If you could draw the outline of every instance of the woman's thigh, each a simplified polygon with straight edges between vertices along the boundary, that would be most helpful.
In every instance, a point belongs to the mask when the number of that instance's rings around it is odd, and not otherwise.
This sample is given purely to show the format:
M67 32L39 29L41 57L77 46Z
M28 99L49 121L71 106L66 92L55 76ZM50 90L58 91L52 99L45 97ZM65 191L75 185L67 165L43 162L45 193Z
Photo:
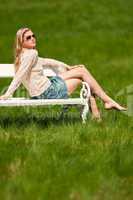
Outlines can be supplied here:
M68 95L69 95L74 92L78 85L80 85L82 81L80 80L82 79L78 79L74 78L73 79L69 79L65 80L66 85L67 87Z
M82 79L83 76L85 72L86 72L88 71L84 68L86 67L78 67L67 71L60 74L59 75L63 80L74 79Z

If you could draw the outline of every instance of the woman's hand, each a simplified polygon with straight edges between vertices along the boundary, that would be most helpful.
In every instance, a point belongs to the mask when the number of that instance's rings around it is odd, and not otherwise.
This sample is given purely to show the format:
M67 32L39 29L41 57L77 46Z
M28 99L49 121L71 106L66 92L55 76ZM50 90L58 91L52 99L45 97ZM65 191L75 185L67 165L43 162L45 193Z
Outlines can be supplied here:
M5 100L9 98L7 95L2 95L1 97L0 95L0 100Z

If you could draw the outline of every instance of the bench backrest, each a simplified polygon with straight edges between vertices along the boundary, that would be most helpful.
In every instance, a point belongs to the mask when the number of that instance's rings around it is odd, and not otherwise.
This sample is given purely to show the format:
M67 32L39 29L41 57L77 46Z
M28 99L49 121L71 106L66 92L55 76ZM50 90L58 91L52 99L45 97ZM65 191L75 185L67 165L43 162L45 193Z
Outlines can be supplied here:
M15 73L14 66L14 64L0 64L0 78L13 77Z
M3 78L14 77L15 73L14 64L0 64L0 78ZM48 67L46 67L43 71L46 76L55 76L56 74L53 70Z

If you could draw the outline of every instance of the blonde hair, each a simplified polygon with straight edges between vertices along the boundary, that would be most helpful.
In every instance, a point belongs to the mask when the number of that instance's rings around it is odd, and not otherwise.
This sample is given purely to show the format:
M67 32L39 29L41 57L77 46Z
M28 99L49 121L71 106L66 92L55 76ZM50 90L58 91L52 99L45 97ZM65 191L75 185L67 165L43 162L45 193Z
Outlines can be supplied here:
M15 45L14 59L15 73L18 71L20 63L20 57L22 50L23 39L24 35L26 32L32 30L28 28L20 28L17 32L16 34Z

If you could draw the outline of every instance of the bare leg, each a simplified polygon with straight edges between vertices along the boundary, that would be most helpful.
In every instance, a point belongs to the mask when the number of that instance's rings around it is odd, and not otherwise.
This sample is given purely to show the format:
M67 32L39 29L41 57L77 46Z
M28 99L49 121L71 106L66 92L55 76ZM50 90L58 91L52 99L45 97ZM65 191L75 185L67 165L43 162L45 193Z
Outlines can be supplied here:
M82 80L88 83L91 89L96 95L102 99L105 104L105 108L108 109L114 108L118 110L125 110L125 108L121 106L108 96L101 87L98 83L86 68L82 66L81 68L79 65L79 67L72 69L64 73L61 73L60 76L62 78L67 82L69 79L73 79L77 78Z
M71 78L73 79L69 79L65 80L67 86L68 92L69 95L73 93L77 87L77 86L81 84L82 80L77 78L78 79L75 78Z
M101 121L101 118L99 110L97 106L95 97L92 95L90 97L90 106L92 114L92 119L97 119L95 120ZM81 82L81 79L76 79L76 78L74 79L69 79L65 80L67 87L69 96L75 89L76 89L79 84L81 84L82 80Z
M92 95L90 97L90 106L92 114L92 119L97 119L95 120L101 121L101 117L100 112L97 106L95 97L96 96Z

